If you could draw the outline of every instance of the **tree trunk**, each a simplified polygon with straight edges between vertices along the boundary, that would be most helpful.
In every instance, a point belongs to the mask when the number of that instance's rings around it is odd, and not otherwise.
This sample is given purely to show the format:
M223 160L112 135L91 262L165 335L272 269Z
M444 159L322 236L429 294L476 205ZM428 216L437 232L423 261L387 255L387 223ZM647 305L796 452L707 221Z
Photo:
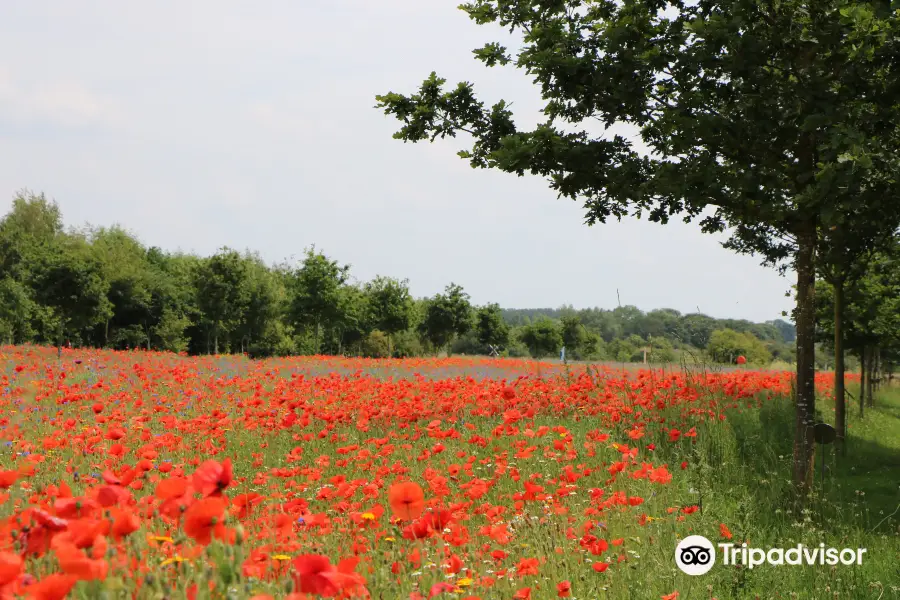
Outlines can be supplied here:
M869 357L867 363L866 392L866 403L869 408L874 406L873 392L874 390L874 379L876 372L876 349L870 346L869 351Z
M861 420L864 416L864 411L866 391L866 381L868 370L868 347L863 345L860 357L860 380L859 403L859 417Z
M881 385L884 374L884 365L882 359L880 346L875 347L875 368L874 387L874 391L877 392L881 389ZM874 394L871 399L874 407Z
M815 350L814 346L815 328L815 247L817 239L817 229L814 222L807 222L800 227L797 233L798 248L796 256L797 284L797 357L795 431L792 478L800 500L806 497L811 484L814 443L812 435L815 411Z
M214 355L218 356L219 352L218 341L218 327L216 327L214 331Z
M846 455L846 410L845 369L842 321L843 317L843 306L844 284L842 277L837 277L834 283L834 336L835 364L835 387L834 391L835 401L835 424L837 449L841 455Z

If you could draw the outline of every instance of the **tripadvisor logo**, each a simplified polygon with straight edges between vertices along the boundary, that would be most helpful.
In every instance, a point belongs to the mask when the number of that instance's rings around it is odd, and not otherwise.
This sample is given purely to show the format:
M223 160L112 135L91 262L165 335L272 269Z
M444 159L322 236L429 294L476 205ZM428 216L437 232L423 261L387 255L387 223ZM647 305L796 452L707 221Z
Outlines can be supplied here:
M706 537L695 535L684 538L676 547L675 556L676 565L685 573L689 575L702 575L708 572L714 565L716 561L715 550L713 545Z
M719 543L718 547L722 554L722 564L733 566L745 566L750 569L766 564L773 566L820 565L834 566L841 564L846 566L862 564L863 556L868 550L862 548L855 549L849 548L840 549L826 548L823 542L817 547L809 547L802 544L787 549L781 548L771 548L767 550L749 547L746 543L738 545L731 543ZM689 575L704 575L716 564L716 553L712 542L702 536L692 535L681 540L675 551L675 563L681 571Z

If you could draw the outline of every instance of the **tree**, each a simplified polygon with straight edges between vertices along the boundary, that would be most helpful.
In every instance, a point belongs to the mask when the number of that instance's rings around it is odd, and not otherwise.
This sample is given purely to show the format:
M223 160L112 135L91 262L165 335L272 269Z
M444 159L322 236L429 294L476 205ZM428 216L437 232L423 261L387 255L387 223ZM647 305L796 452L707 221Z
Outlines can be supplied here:
M900 347L900 258L900 236L887 237L880 250L871 254L863 263L855 265L849 270L843 286L832 278L821 280L822 294L817 299L819 334L822 341L835 347L843 339L847 350L856 354L861 360L862 383L859 401L859 411L861 417L865 406L873 403L872 392L875 364L883 349L890 356ZM846 426L846 422L839 410L840 406L836 404L836 427L839 437L843 433L837 425ZM835 394L838 403L837 388Z
M532 323L524 326L521 330L519 335L521 340L528 348L533 358L539 358L557 353L563 343L561 331L559 325L554 321L545 317L540 317Z
M341 302L341 288L349 278L349 265L342 266L311 247L307 252L300 268L294 273L292 278L293 296L291 311L293 321L299 325L313 328L315 342L313 351L318 353L320 349L319 340L322 326L331 327L339 318Z
M167 254L154 246L147 250L146 256L151 270L151 322L156 323L151 329L151 344L156 348L177 352L185 349L192 353L209 353L209 335L202 325L203 319L196 285L198 272L204 264L204 260L192 255L180 253ZM187 343L187 348L183 347L182 341Z
M488 66L511 64L528 72L542 91L545 120L529 131L518 129L504 100L487 109L467 82L445 92L445 81L433 73L412 96L390 93L377 97L378 107L404 123L395 138L415 142L466 133L474 140L461 154L472 166L546 177L560 196L584 200L588 225L633 214L663 223L678 213L688 221L702 217L701 228L708 232L733 231L726 248L762 256L764 263L796 270L797 371L793 479L801 499L809 489L813 448L811 432L815 413L814 312L815 255L820 231L900 210L895 174L900 166L897 94L900 90L900 13L891 13L887 2L869 4L844 0L788 0L770 5L734 0L670 4L653 0L586 4L579 0L540 1L474 0L460 7L478 24L495 23L524 33L524 43L515 57L495 41L474 52ZM649 154L625 137L588 127L597 121L607 128L618 122L636 128Z
M30 318L34 309L28 288L11 277L0 278L0 341L10 344L28 342L33 334L30 324Z
M587 337L587 333L578 316L573 315L561 318L561 334L562 344L569 351L577 355L586 341Z
M202 262L196 270L195 277L198 305L209 328L209 332L212 338L214 354L219 354L219 336L227 337L240 325L250 300L249 273L248 265L237 251L224 247L216 254Z
M767 323L769 323L778 330L781 335L782 341L787 342L794 342L796 338L796 333L795 328L792 324L781 319L776 319Z
M38 257L50 249L63 232L62 218L58 205L54 202L47 199L44 194L36 195L26 189L17 193L14 197L11 209L0 222L0 276L11 277L18 281L24 281Z
M53 242L53 247L39 257L37 263L31 266L30 283L36 301L49 309L46 321L52 324L57 333L54 340L61 346L71 335L78 339L88 330L106 320L112 312L112 304L108 301L109 282L104 276L104 267L85 238L79 235L63 235Z
M497 304L493 303L478 308L475 317L475 330L477 341L484 347L493 346L500 350L505 349L509 342L509 327L503 319L501 307Z
M236 340L234 347L240 346L242 353L249 351L252 345L256 356L276 354L275 346L283 343L282 336L272 331L274 321L283 319L287 309L287 296L285 287L278 273L269 269L258 254L247 253L243 258L247 271L247 289L248 295L246 307L234 332Z
M109 283L108 299L113 307L107 319L99 326L95 336L96 345L108 346L110 342L117 347L149 346L152 323L152 273L145 249L137 239L120 227L94 229L90 235L90 243L103 267L104 277Z
M444 294L438 294L428 302L423 320L419 327L420 334L436 348L440 349L448 346L455 336L462 335L469 331L471 327L471 307L468 294L464 292L462 287L452 282L445 289Z
M389 355L393 353L393 337L398 333L407 329L410 325L411 309L411 297L409 292L407 280L398 280L386 277L376 276L376 278L366 284L365 289L371 322L374 327L388 335Z
M866 275L868 265L879 249L890 249L900 226L896 216L888 208L883 215L874 215L871 220L857 219L850 221L849 225L834 226L820 233L820 257L822 264L820 271L822 279L832 286L832 345L835 356L835 412L836 444L843 455L846 451L846 411L844 337L845 290Z

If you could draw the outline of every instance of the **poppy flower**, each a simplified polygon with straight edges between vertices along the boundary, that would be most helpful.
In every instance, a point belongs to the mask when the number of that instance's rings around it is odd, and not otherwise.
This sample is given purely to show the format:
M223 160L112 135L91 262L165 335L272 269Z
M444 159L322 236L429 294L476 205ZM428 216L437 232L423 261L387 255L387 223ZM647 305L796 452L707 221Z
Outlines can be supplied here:
M232 464L230 458L220 463L215 460L208 460L202 463L193 474L193 487L198 491L205 496L218 495L223 491L231 484L233 475L232 468Z
M20 474L17 470L7 470L3 471L0 471L0 489L7 489L13 485L18 479Z
M359 559L354 557L340 561L338 565L332 565L328 557L320 555L302 555L296 557L292 562L294 568L293 577L296 586L302 594L315 594L326 597L334 597L346 593L357 593L364 592L365 580L354 571Z
M195 502L185 511L183 528L186 534L194 539L201 545L207 545L215 538L222 538L226 532L223 522L226 508L226 501L222 498L213 496Z
M403 482L392 485L388 492L388 501L393 513L398 519L411 521L415 519L423 513L425 505L424 498L424 493L421 487L417 484L413 482Z
M78 577L78 579L88 581L105 579L107 575L109 567L107 561L101 558L91 558L85 552L70 544L57 544L54 548L57 559L61 569L64 573Z
M78 581L78 577L68 574L52 574L25 589L25 595L28 600L64 600L74 586Z
M15 581L23 570L23 560L19 555L9 552L4 551L0 553L0 587Z

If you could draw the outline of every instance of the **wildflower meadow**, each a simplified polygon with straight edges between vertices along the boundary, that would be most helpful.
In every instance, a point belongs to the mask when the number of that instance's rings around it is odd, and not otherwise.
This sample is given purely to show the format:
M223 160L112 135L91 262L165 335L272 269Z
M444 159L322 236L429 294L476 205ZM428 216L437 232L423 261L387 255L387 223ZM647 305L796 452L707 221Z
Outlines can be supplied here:
M681 598L898 598L898 562L897 471L877 446L854 449L865 460L843 478L827 448L811 502L798 514L789 505L791 376L783 372L634 370L475 358L380 360L313 357L251 361L241 357L186 357L163 353L52 349L38 347L4 347L0 405L0 598L255 598L515 598ZM700 578L680 573L672 559L678 540L693 534L738 544L866 547L861 566L719 567ZM889 397L865 421L850 427L872 429L870 443L898 444L895 427L900 403ZM834 376L819 374L816 388L826 408ZM864 494L865 486L883 486L877 494Z

